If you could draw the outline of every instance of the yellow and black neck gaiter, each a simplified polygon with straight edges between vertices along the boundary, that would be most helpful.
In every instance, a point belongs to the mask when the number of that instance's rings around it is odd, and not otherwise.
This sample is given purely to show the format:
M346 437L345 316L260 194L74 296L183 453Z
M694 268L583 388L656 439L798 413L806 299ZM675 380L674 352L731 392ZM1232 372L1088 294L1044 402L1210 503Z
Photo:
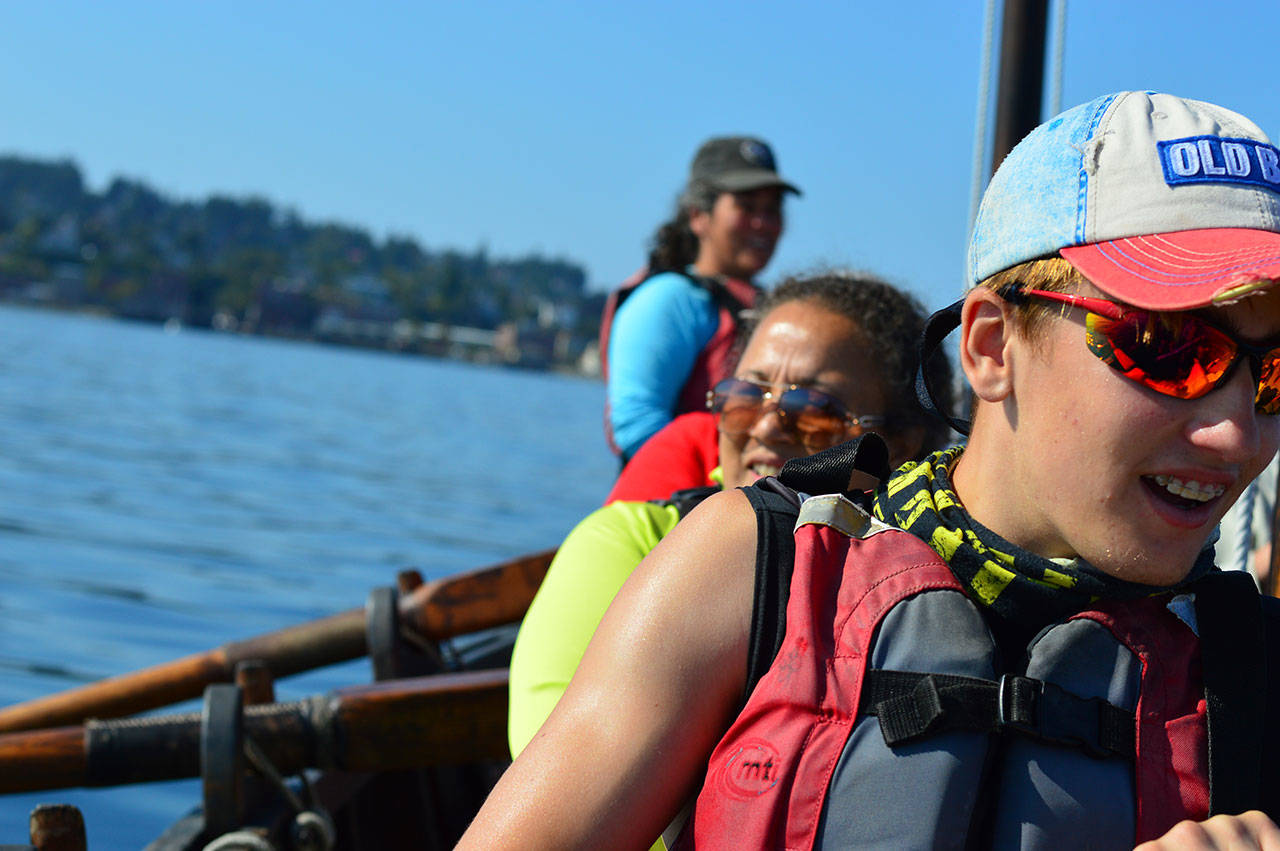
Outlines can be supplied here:
M977 522L965 511L950 482L950 473L964 449L961 444L933 454L920 463L911 462L898 469L875 495L873 511L877 517L920 538L945 559L972 599L1002 619L1034 630L1081 610L1097 599L1134 599L1181 588L1213 570L1213 547L1203 549L1190 573L1177 586L1161 587L1134 584L1108 576L1083 560L1049 560L1010 543Z

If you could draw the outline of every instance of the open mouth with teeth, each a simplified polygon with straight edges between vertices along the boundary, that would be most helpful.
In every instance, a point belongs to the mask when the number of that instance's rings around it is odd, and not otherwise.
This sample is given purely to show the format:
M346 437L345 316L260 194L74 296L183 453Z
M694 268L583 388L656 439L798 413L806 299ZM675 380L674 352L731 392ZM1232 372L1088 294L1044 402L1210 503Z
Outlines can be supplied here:
M1198 508L1219 497L1225 492L1225 486L1218 484L1203 484L1194 480L1183 480L1175 476L1162 475L1144 476L1143 481L1158 498L1174 506L1185 509Z
M781 467L776 465L761 463L752 463L748 469L754 474L762 478L769 476L777 476L780 471Z

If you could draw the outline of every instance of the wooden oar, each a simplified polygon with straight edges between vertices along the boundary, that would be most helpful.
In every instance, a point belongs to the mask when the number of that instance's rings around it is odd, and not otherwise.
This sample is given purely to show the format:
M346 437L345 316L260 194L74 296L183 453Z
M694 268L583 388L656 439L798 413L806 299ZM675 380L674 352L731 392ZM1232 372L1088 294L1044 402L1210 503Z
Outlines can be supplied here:
M245 707L242 728L280 773L292 774L309 767L362 771L399 770L438 764L507 758L507 671L494 670L403 679L343 689L302 701ZM86 786L111 786L200 776L201 713L187 713L0 734L0 794Z
M115 718L198 697L208 683L232 681L237 663L254 659L265 664L275 679L362 656L367 652L364 608L352 610L224 646L208 651L0 709L0 733L77 724L89 718ZM556 551L546 550L480 569L425 583L399 599L400 621L422 637L434 641L521 620Z

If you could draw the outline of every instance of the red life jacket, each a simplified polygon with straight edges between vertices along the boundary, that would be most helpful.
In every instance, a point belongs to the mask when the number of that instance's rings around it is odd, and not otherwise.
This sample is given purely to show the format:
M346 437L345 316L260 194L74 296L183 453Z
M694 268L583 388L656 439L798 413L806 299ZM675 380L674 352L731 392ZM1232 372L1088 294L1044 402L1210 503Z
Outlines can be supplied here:
M740 314L753 306L761 290L752 283L735 279L692 276L683 272L671 270L689 279L692 284L709 292L718 311L718 327L700 353L678 396L673 417L687 412L705 410L707 392L722 379L730 376L734 368L734 346L737 338ZM599 337L599 347L603 377L607 382L609 374L608 352L612 325L617 311L628 296L652 277L646 267L636 272L608 295L602 314ZM607 442L614 454L623 455L613 436L609 404L606 396L604 425Z
M664 498L675 491L712 485L710 475L719 465L719 435L716 415L704 410L679 415L650 438L624 466L605 501L605 505L615 501L644 501Z
M1040 633L1029 649L1025 676L1001 676L1009 667L978 608L968 600L946 563L924 541L874 520L842 496L807 499L800 511L784 636L772 665L752 690L745 707L711 754L706 779L676 848L949 847L1128 847L1162 835L1182 818L1201 820L1209 816L1209 759L1200 641L1187 621L1188 596L1163 595L1119 604L1106 601ZM986 727L965 716L988 700ZM884 687L903 678L909 687Z

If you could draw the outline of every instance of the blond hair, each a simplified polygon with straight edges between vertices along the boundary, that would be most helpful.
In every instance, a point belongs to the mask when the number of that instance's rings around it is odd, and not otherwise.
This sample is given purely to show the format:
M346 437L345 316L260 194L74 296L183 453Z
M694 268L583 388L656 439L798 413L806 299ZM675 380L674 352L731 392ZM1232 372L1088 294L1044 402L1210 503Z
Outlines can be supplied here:
M1061 256L1053 256L1022 263L1001 271L980 282L977 286L998 292L1008 286L1018 284L1034 289L1066 293L1076 292L1088 280ZM1014 305L1014 315L1018 330L1035 345L1041 338L1040 329L1047 318L1065 313L1069 306L1038 300L1027 300Z

